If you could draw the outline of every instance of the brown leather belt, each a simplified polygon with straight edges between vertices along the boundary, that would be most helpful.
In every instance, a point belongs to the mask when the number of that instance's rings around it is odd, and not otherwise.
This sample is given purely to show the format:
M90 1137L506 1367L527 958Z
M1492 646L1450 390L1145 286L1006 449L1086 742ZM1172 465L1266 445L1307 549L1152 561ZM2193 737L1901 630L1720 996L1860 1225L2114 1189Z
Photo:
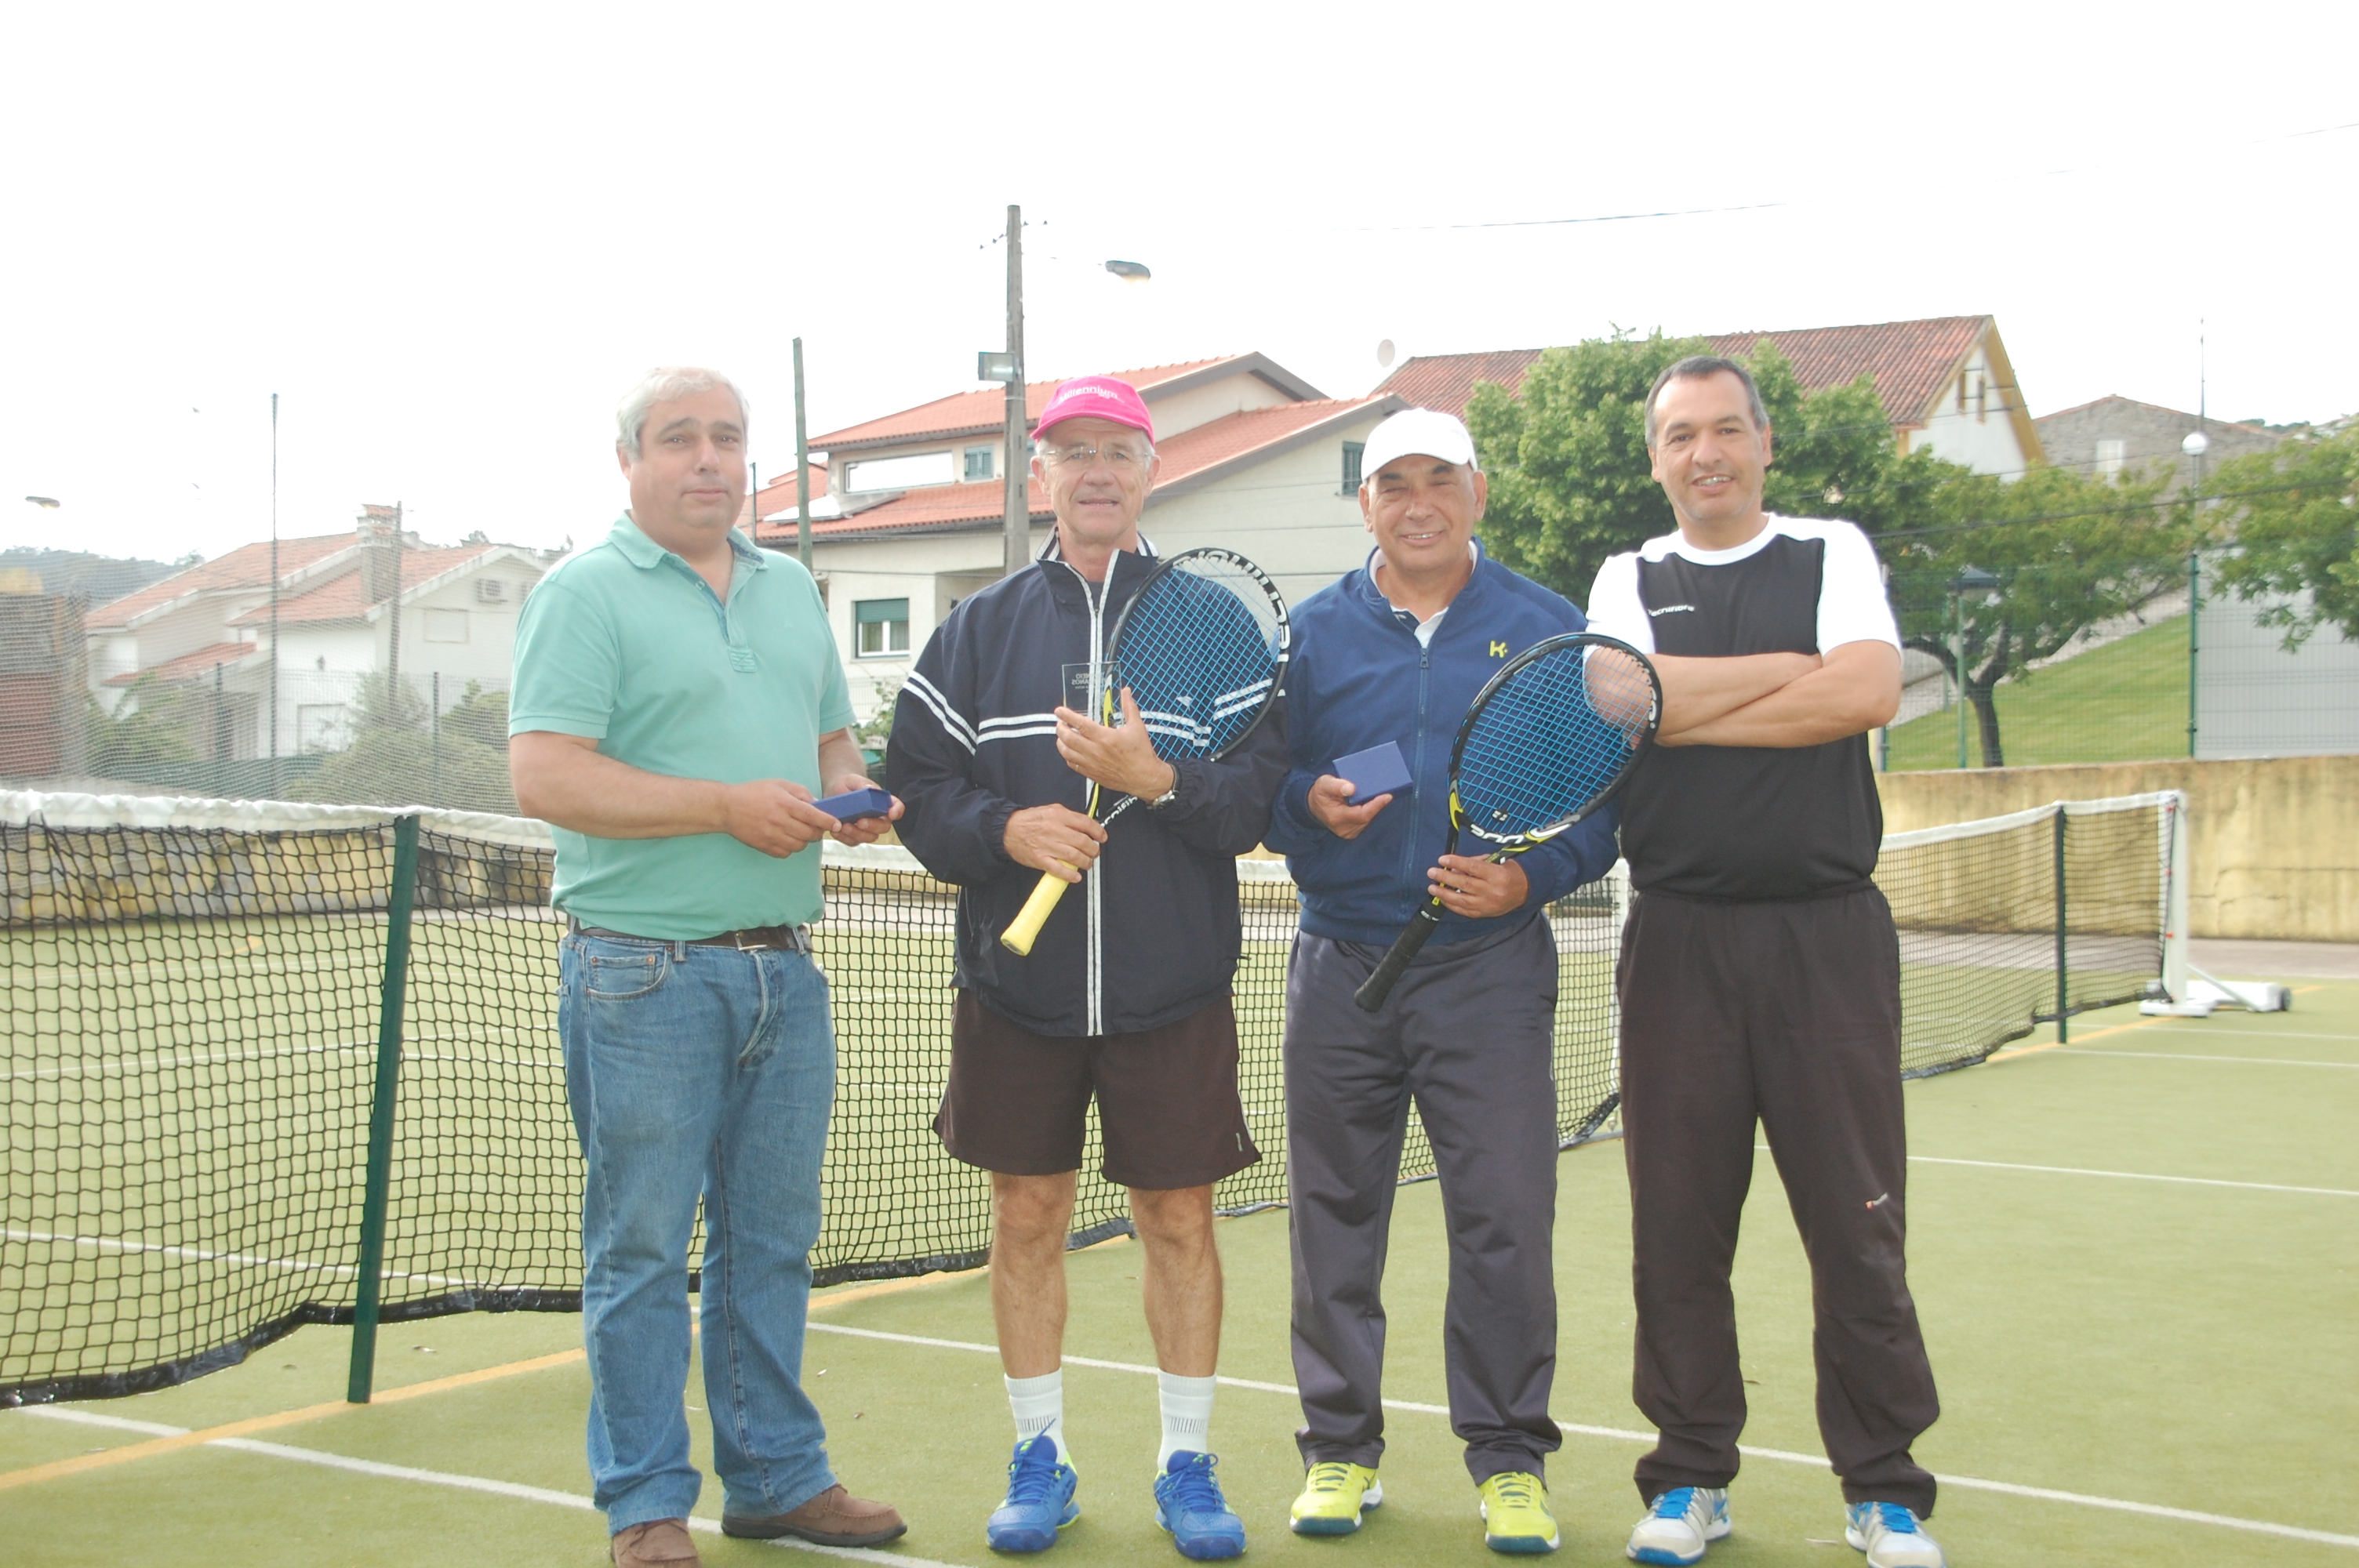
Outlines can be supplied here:
M788 925L738 929L700 938L682 939L687 946L708 946L733 948L740 951L781 950L808 952L812 949L809 925ZM666 939L646 937L609 929L585 926L575 917L569 916L569 928L572 935L669 945Z

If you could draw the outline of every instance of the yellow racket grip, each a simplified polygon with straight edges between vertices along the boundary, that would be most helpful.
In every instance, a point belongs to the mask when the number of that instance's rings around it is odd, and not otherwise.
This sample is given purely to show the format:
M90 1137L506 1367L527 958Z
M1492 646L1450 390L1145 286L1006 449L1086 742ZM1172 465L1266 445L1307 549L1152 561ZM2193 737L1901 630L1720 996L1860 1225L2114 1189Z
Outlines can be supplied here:
M1001 937L1002 946L1019 956L1027 956L1045 923L1071 884L1053 872L1045 872L1024 907Z

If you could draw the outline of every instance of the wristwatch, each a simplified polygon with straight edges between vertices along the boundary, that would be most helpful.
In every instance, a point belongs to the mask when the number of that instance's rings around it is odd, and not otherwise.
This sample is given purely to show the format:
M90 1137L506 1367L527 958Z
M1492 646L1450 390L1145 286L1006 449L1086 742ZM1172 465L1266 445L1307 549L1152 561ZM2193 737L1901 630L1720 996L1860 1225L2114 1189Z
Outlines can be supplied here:
M1148 810L1158 810L1177 799L1180 787L1180 775L1176 764L1168 764L1172 767L1173 780L1171 787L1160 795L1144 803Z

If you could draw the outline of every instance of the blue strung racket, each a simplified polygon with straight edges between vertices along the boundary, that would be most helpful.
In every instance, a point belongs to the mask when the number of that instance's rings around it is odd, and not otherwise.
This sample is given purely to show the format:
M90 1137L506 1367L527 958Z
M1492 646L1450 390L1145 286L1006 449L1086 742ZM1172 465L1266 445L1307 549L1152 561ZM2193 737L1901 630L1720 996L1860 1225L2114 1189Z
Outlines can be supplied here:
M1130 687L1155 752L1168 762L1220 758L1242 744L1258 727L1277 695L1291 642L1286 605L1271 579L1251 561L1225 548L1204 546L1165 558L1118 614L1106 645L1115 674L1095 696L1101 723L1121 724L1119 689ZM1050 871L1047 872L1001 939L1004 946L1027 956L1043 925L1070 884ZM1093 780L1088 792L1088 815L1108 822L1135 801L1129 795L1105 795Z
M1550 840L1606 804L1625 784L1660 723L1660 682L1647 657L1626 643L1593 633L1572 633L1545 639L1507 663L1484 685L1460 726L1451 757L1450 827L1444 854L1457 854L1462 832L1486 846L1487 859L1498 862ZM1374 1013L1442 920L1444 905L1430 898L1354 996L1358 1007Z

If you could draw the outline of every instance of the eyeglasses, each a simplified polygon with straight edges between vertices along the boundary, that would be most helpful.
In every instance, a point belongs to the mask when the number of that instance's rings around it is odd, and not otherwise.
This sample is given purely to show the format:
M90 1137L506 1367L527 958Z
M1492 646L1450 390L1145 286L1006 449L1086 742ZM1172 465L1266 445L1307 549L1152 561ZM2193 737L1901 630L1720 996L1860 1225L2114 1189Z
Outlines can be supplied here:
M1103 448L1076 444L1042 449L1042 460L1051 466L1088 469L1101 460L1117 475L1125 475L1144 469L1151 459L1151 454L1128 446L1110 445Z

